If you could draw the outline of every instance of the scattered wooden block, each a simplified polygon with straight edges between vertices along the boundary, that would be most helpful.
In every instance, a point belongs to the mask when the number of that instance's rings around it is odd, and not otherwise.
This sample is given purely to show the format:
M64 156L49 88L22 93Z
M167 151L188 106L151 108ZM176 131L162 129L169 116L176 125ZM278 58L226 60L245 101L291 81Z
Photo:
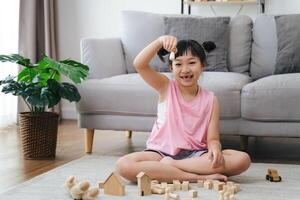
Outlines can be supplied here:
M179 200L179 195L174 193L169 193L169 197L174 200Z
M198 187L203 187L204 185L204 180L198 180L197 183Z
M138 195L143 196L150 195L152 194L151 189L151 178L143 172L141 172L136 176L137 178L138 190Z
M151 183L151 185L159 184L159 181L157 180L152 180Z
M168 186L165 188L165 192L168 193L173 193L175 190L174 186Z
M213 185L213 189L219 191L223 190L223 186L226 184L222 182L214 182Z
M235 191L236 194L238 192L241 191L240 184L235 183L233 187L234 187Z
M189 197L194 198L196 198L198 196L198 192L195 190L190 190L189 193Z
M234 185L234 182L230 181L227 181L226 184L227 185L231 186Z
M167 182L163 182L162 181L161 186L164 188L168 187L168 183Z
M235 190L233 186L230 186L227 190L227 191L230 195L234 195L235 194Z
M179 180L173 180L173 183L176 191L180 191L181 189L181 184Z
M211 180L208 180L204 181L204 188L208 189L212 189L212 187L213 185Z
M160 184L156 184L156 185L151 186L151 192L154 194L164 194L165 192L165 188L163 188Z
M100 188L104 188L104 182L106 181L99 181L98 184L99 189Z
M110 195L122 196L125 195L125 183L121 177L118 172L114 171L116 172L111 173L107 179L105 180L104 185L104 193Z
M183 192L184 191L188 191L189 189L189 181L183 181L181 187Z
M152 187L151 190L152 194L164 194L165 192L166 191L162 188L156 187Z
M174 190L175 192L175 188L174 184L168 184L167 188L170 188L173 194Z
M235 196L234 195L230 195L229 198L229 200L235 200Z

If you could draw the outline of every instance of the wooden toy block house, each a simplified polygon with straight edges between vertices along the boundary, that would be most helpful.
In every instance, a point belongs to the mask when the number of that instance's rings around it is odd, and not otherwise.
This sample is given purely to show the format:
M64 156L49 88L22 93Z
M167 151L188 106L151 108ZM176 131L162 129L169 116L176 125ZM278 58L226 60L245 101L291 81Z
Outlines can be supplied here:
M142 196L151 195L151 178L143 172L141 172L135 177L137 177L138 189L139 194L138 195Z
M125 195L125 184L121 177L117 172L112 172L109 177L105 180L103 184L104 192L105 194L112 195L121 196Z

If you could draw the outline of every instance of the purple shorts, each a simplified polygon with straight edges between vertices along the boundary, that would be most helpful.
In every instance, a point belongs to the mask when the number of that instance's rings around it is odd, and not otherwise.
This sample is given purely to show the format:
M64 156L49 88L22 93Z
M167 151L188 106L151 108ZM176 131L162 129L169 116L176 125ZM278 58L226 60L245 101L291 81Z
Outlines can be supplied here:
M174 155L171 155L167 153L157 150L149 149L144 150L147 151L154 152L159 154L163 157L168 156L174 159L175 160L180 160L188 158L197 157L199 157L208 152L208 149L194 150L181 150L178 154Z

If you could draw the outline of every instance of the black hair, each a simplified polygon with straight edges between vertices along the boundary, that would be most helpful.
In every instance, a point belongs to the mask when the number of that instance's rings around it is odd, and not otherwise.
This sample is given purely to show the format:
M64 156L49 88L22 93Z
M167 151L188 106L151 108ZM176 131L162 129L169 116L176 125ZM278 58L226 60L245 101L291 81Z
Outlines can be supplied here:
M193 56L198 57L201 63L206 64L206 52L208 53L216 48L216 46L214 42L210 41L203 42L201 46L197 41L193 40L179 40L176 45L177 51L175 54L175 58L186 54L187 54L188 50ZM165 62L164 56L171 54L169 52L163 48L161 48L157 53L160 59L164 62ZM169 66L170 64L171 66L172 62L173 61L169 60L169 56L168 55Z

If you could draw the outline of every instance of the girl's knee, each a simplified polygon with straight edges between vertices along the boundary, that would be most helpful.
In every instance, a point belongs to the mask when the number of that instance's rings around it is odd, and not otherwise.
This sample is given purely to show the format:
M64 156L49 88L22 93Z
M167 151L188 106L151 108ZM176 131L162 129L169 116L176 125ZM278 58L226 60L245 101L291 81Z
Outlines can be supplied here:
M250 167L251 161L250 157L247 153L243 152L239 152L237 157L239 157L235 160L237 160L236 166L236 170L238 174L239 174L245 171Z
M119 172L121 176L131 181L136 181L136 175L134 171L134 167L135 161L134 161L130 158L128 156L124 156L120 158L119 158L116 164L117 171Z
M241 151L231 150L226 150L224 153L231 157L228 161L231 161L229 162L227 167L230 167L226 169L226 174L230 176L237 175L245 171L250 167L251 161L250 156L246 153Z
M246 152L241 152L241 161L243 164L241 165L245 168L243 169L246 170L250 167L251 162L251 158L250 158L249 154L245 153Z

